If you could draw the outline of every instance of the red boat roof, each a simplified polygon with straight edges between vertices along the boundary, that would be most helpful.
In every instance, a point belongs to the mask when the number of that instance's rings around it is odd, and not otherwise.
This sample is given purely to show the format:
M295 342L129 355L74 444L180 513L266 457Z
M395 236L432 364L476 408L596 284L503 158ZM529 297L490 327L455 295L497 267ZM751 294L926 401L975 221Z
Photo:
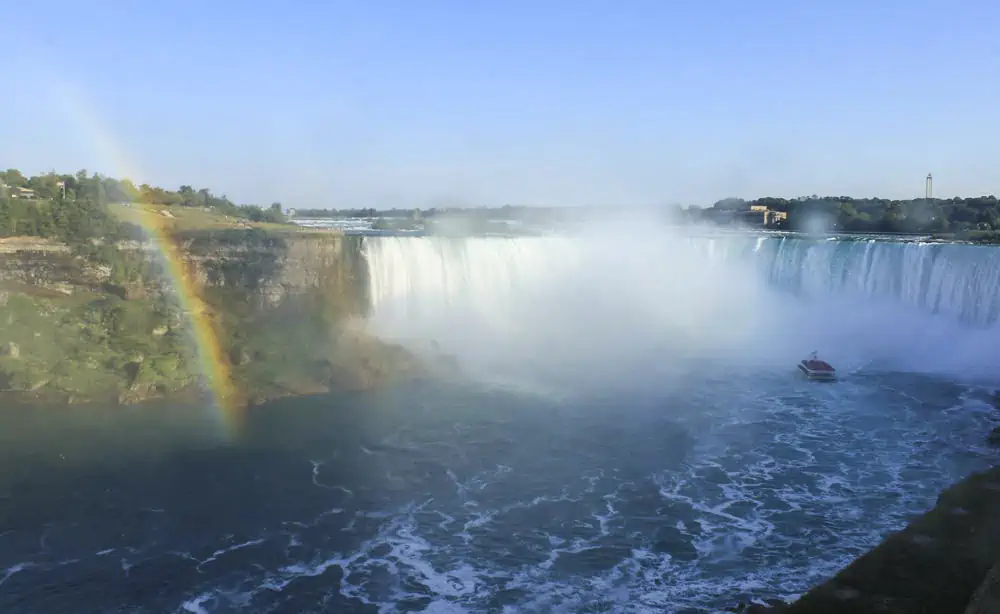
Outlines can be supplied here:
M810 360L804 360L802 361L804 365L807 368L814 371L835 371L834 367L825 361L816 359Z

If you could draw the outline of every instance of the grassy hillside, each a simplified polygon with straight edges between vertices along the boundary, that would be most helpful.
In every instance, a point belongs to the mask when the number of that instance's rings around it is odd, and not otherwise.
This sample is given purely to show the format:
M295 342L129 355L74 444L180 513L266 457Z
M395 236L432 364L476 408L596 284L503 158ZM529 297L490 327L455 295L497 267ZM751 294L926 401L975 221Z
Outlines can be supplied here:
M192 232L210 230L234 230L251 228L265 230L270 233L289 234L312 233L327 234L339 232L331 229L308 228L290 224L254 221L200 208L138 203L109 205L109 209L119 220L136 224L141 226L142 216L157 215L164 229L172 233L182 234Z

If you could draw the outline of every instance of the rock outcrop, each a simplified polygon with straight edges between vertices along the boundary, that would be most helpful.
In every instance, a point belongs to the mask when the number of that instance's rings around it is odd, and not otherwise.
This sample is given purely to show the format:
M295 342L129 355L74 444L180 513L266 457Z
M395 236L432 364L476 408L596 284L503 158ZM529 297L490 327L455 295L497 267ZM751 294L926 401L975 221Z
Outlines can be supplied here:
M941 494L934 508L914 520L904 529L890 536L874 549L859 558L833 578L811 590L783 611L790 614L951 614L996 612L1000 590L997 563L1000 559L1000 467L969 476Z
M1000 427L995 427L987 437L987 441L992 445L996 446L1000 446Z
M290 297L311 293L323 293L332 308L334 304L348 313L363 313L366 306L366 275L362 254L361 237L352 237L331 233L307 233L274 235L258 230L189 233L178 237L195 282L201 287L243 292L246 300L258 307L274 308Z
M782 614L787 611L788 604L780 600L774 599L770 599L763 603L742 603L729 611L739 614Z
M992 567L983 582L975 592L964 614L996 614L1000 613L1000 562Z
M102 400L130 403L196 388L207 365L201 364L193 341L218 346L222 370L250 402L333 389L365 389L421 372L409 352L369 336L360 323L367 308L367 283L360 238L326 233L249 229L190 232L173 236L177 256L164 271L161 254L149 243L122 243L113 248L114 259L91 257L102 245L70 247L41 239L0 241L0 295L4 307L0 321L0 392L32 396L61 396L75 401ZM194 291L198 305L179 298ZM198 331L192 336L192 320L198 320Z

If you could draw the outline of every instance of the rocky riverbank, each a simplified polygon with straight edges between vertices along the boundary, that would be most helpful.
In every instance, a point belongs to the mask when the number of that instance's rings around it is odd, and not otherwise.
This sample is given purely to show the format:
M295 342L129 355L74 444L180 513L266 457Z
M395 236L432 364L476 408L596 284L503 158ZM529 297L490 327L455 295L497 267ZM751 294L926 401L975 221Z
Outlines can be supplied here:
M365 310L366 282L357 239L330 233L278 233L250 229L186 233L170 237L182 262L164 268L161 255L151 244L135 243L82 249L43 239L4 239L0 243L0 395L21 400L133 403L156 397L197 393L204 370L221 366L243 398L252 403L283 396L346 389L366 389L425 373L426 367L401 347L379 341L365 331L362 316ZM223 365L199 364L196 343L217 343ZM197 294L197 315L182 301L178 291ZM202 339L192 335L193 316L202 323Z
M749 614L989 614L1000 612L1000 466L970 476L943 492L932 509L914 520L904 529L891 535L878 546L859 558L828 581L815 587L793 603L743 604L732 610Z
M887 537L882 543L856 560L829 580L815 587L792 603L770 600L764 603L741 603L730 611L745 614L1000 614L1000 466L968 476L943 492L932 509L915 519L905 528ZM992 445L1000 447L1000 426L985 436ZM990 400L1000 410L1000 393Z

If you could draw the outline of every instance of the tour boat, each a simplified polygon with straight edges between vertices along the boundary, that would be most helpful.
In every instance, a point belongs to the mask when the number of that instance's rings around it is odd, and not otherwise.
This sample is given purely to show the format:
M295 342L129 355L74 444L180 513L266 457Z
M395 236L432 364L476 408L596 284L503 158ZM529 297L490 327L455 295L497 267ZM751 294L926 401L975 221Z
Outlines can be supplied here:
M812 380L831 381L836 380L836 369L824 360L818 359L817 352L813 352L808 358L801 361L798 366L799 370L803 372L807 378Z

